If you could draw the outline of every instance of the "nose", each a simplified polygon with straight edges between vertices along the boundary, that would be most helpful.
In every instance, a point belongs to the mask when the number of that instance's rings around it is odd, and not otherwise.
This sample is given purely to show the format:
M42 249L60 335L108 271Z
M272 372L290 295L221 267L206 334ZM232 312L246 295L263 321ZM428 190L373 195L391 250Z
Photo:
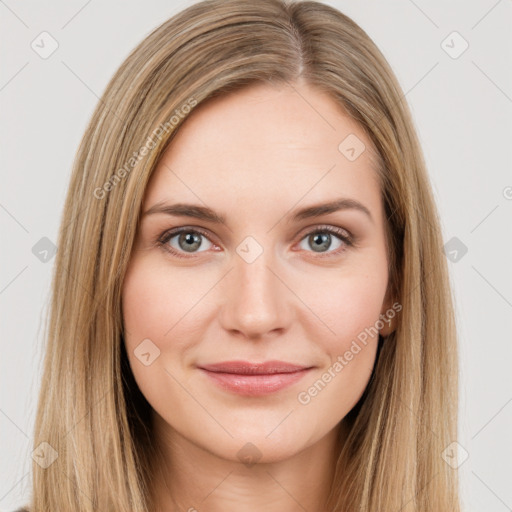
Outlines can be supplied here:
M283 278L279 275L279 271L274 264L269 251L265 251L254 261L249 263L236 254L234 258L234 268L226 276L222 294L225 294L220 315L220 321L224 329L237 336L254 340L276 335L287 330L292 320L293 308L293 294L283 282Z

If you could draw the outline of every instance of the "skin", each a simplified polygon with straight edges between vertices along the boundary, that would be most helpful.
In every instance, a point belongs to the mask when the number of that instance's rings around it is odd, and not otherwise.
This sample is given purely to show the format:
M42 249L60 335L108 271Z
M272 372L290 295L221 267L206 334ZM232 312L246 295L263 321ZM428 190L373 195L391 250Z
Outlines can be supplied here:
M352 342L365 328L372 327L393 302L386 300L388 281L384 210L376 173L372 166L370 140L331 98L302 82L289 86L255 85L200 105L190 114L153 173L144 196L143 213L160 201L203 205L226 217L226 224L160 213L142 216L123 289L123 311L126 347L135 380L153 409L155 441L163 457L155 463L154 493L160 510L255 511L295 511L302 507L309 511L322 511L330 487L336 458L336 437L342 420L358 401L369 381L376 357L377 337L370 337L366 346L306 405L298 402L298 393L309 389L350 347ZM262 397L241 396L219 388L196 366L235 359L258 362L276 359L315 367L308 375L290 387ZM369 209L372 219L353 208L298 221L288 220L297 209L343 197L357 200ZM201 228L208 236L199 235L201 246L188 253L178 234L166 243L184 258L172 254L156 242L166 230L183 226ZM355 246L347 246L334 233L318 253L310 234L321 235L323 225L342 228L354 236ZM337 148L349 134L355 134L367 147L355 161L350 161ZM250 264L237 253L237 247L250 235L264 251ZM147 338L161 352L148 367L133 352ZM243 448L258 463L245 465L237 453L249 442L257 448ZM388 324L379 333L389 335Z

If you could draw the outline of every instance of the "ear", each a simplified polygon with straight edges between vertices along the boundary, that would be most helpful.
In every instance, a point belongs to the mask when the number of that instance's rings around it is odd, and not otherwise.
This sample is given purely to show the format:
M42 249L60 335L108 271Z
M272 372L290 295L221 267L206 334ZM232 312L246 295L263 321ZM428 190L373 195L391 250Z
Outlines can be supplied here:
M382 322L383 326L379 331L379 334L384 338L390 335L396 328L396 319L397 311L393 308L393 304L396 302L393 297L389 296L389 289L386 294L380 314L379 320Z

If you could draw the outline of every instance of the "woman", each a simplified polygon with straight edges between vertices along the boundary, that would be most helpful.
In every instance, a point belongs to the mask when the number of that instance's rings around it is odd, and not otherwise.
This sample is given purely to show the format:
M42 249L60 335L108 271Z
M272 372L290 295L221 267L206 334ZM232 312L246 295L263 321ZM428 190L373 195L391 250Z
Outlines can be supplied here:
M383 56L363 30L339 11L317 2L210 0L192 5L157 28L127 58L108 85L78 149L59 236L45 366L35 428L32 500L28 510L205 511L229 510L390 511L459 511L457 475L442 456L457 434L457 355L453 308L438 216L420 147L403 93Z

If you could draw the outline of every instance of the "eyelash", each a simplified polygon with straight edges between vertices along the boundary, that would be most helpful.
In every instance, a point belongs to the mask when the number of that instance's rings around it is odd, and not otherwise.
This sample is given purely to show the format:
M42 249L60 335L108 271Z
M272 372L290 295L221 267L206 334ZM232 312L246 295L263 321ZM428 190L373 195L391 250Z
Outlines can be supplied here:
M334 234L343 242L343 246L334 251L325 253L318 253L318 258L329 258L338 255L346 250L346 249L355 245L355 241L352 235L347 231L343 229L326 225L316 227L303 235L299 242L313 234L321 234L325 233ZM161 234L156 241L157 245L167 252L178 258L194 258L193 252L190 256L185 256L168 245L169 240L182 233L192 233L199 234L208 239L211 243L216 245L209 237L206 231L199 228L185 226L168 230Z

